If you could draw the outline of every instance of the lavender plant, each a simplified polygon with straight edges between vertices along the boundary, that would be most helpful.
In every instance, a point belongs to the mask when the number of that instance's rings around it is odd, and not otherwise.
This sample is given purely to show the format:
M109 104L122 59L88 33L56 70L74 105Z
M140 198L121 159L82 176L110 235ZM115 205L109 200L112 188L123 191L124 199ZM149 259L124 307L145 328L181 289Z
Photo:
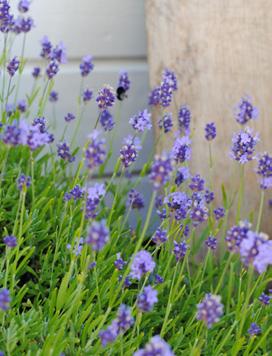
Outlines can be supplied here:
M261 232L265 193L271 188L272 164L271 153L257 153L259 137L249 125L259 114L249 97L243 97L235 109L234 120L245 127L234 135L230 147L231 156L240 170L250 161L256 162L256 189L260 189L260 208L256 216L242 216L241 207L245 202L243 191L245 182L242 173L236 211L233 196L222 187L222 197L215 196L213 179L208 181L197 172L192 172L190 161L192 153L191 144L193 138L190 108L182 104L178 110L169 112L179 86L175 73L168 69L163 70L161 81L147 98L148 106L127 120L131 127L131 134L119 143L119 152L112 175L104 175L106 166L113 155L112 144L123 100L129 100L129 90L132 85L127 72L122 71L116 85L105 85L96 93L88 87L88 81L95 69L93 58L89 55L83 56L77 73L81 79L79 94L75 94L76 108L61 118L55 118L55 107L58 103L59 94L54 87L54 80L67 58L63 42L55 45L45 36L41 41L40 56L44 66L32 69L33 90L19 99L21 77L27 61L24 54L27 33L32 29L34 22L28 14L31 1L23 0L18 1L18 15L12 13L8 0L0 0L0 27L3 49L0 59L1 105L0 146L0 222L1 226L0 249L0 355L7 355L219 355L268 355L272 354L271 323L272 242ZM177 129L172 147L158 155L151 154L142 168L137 179L132 179L133 166L138 159L146 133L154 125L158 125L161 137ZM97 113L85 142L79 147L74 147L86 107L91 99L97 103ZM210 169L213 169L212 146L218 132L223 129L207 122L204 132L210 156ZM61 137L52 133L54 119L63 120L64 129ZM14 37L22 38L22 53L11 56ZM150 182L151 199L141 192L141 180ZM156 108L160 118L151 119L152 107ZM53 108L52 116L45 117L47 104ZM67 126L73 127L74 137L67 135ZM231 209L236 216L236 223L229 220Z

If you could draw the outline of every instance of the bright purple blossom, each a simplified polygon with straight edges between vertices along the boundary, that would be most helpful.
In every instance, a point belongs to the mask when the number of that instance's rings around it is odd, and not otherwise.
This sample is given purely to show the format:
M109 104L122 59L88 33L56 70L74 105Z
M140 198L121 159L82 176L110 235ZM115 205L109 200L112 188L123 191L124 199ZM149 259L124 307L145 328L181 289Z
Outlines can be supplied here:
M88 76L94 68L93 60L91 56L89 55L85 55L87 56L83 56L81 60L80 67L81 76L84 77Z
M111 131L114 127L115 123L113 117L109 111L107 110L103 110L100 115L99 120L101 125L105 131Z
M48 65L46 69L46 73L49 80L53 78L55 76L56 76L59 70L59 65L57 61L55 60L51 60Z
M18 4L18 8L19 12L24 13L28 12L30 5L30 1L28 0L20 0Z
M130 88L130 81L128 77L128 73L125 71L124 71L120 72L120 74L118 83L118 87L119 87L123 88L126 93Z
M153 162L149 176L149 177L152 182L155 189L159 189L167 183L170 179L171 174L173 169L172 165L172 161L171 158L166 155L162 155L160 156L155 156L154 162Z
M12 58L10 62L9 62L7 66L7 70L11 78L12 77L13 77L18 70L19 69L20 61L16 58L18 57L13 57L15 58Z
M145 110L140 112L136 115L130 118L129 121L129 122L135 130L142 133L145 129L150 130L152 127L151 119L151 115L145 108Z
M50 59L52 48L53 47L51 42L49 40L47 36L44 36L41 41L41 45L42 47L40 55L41 57L46 59Z
M87 88L87 89L84 90L82 94L82 99L85 104L91 100L93 96L93 91Z
M191 142L190 138L188 136L184 136L182 137L178 137L174 142L173 147L171 151L172 156L174 160L178 163L182 163L189 160L191 157L191 147L190 149Z
M254 266L259 273L264 273L267 269L269 265L272 265L272 242L271 240L267 241L265 239L265 242L258 245L258 253L255 257L253 263Z
M206 140L210 141L214 139L215 139L216 135L216 128L215 123L211 122L211 123L206 124L205 129L205 136Z
M218 207L213 211L214 213L215 219L218 220L219 220L225 216L225 209L222 207Z
M242 164L244 164L249 161L251 161L253 158L255 147L259 140L258 135L254 135L253 131L249 128L248 127L233 135L232 141L231 156L232 158Z
M99 138L100 134L100 132L96 130L94 130L89 136L89 143L86 149L85 154L87 165L90 169L93 169L97 167L103 163L105 159L106 155L105 144L105 139L103 138Z
M4 244L8 247L11 248L13 248L17 246L17 238L15 236L11 235L7 236L6 235L3 239Z
M30 187L31 183L31 177L29 176L27 176L23 174L22 174L18 177L17 182L17 186L20 191L22 191L22 190Z
M247 97L243 97L237 105L235 109L235 118L238 123L242 125L243 125L249 122L248 121L257 119L259 114L258 110L257 108L253 106L251 98Z
M188 246L186 242L184 241L178 242L174 241L174 247L173 252L175 256L177 262L181 261L185 256L188 249Z
M260 188L263 189L267 189L272 188L272 156L265 152L264 154L259 157L258 162L257 173L260 177Z
M150 92L149 97L149 105L154 106L159 105L160 103L160 87L157 87L155 88Z
M126 263L121 256L121 253L117 253L116 257L116 261L115 259L114 264L115 268L119 270L119 271L123 270L123 269L126 264Z
M221 296L209 294L206 294L203 300L197 306L197 320L201 320L205 323L208 328L211 328L213 324L219 321L221 316L223 315L223 305L221 302Z
M120 150L120 157L121 161L125 168L127 168L134 162L135 162L138 156L138 152L140 151L142 147L141 147L139 138L137 137L128 136L128 137L124 139L124 144Z
M167 78L161 82L160 89L160 105L165 108L170 106L171 103L173 98L173 87L171 82L167 80Z
M173 124L173 120L172 115L173 114L170 113L166 114L160 119L158 125L159 123L159 128L164 130L164 133L167 133L172 130Z
M157 336L152 337L150 341L146 344L144 348L139 350L135 352L133 356L175 356L170 347L159 335L155 335Z
M167 69L164 69L162 76L162 80L167 82L174 92L175 91L179 88L178 87L177 78L174 72L166 68Z
M75 158L72 154L71 155L70 148L66 142L62 142L57 145L57 153L59 157L66 161L71 163L72 162L76 159Z
M75 185L74 188L72 188L70 192L65 193L64 198L65 201L68 201L72 199L75 201L80 199L82 198L84 194L84 190L78 185Z
M158 297L157 299L158 292L149 285L150 286L145 287L142 293L138 295L137 301L137 305L140 311L145 312L151 311L153 308L154 304L158 302Z
M99 222L94 220L90 226L86 240L86 243L90 245L94 251L100 251L105 245L109 240L109 230L106 225L106 222L103 220Z
M11 300L10 295L10 293L8 289L4 288L0 290L0 309L4 310L2 311L7 311L9 309Z
M251 226L251 224L246 221L241 221L238 226L234 226L230 229L227 232L225 240L227 244L228 249L232 252L239 252L241 243L244 238L246 238L248 232Z
M250 336L254 336L261 333L262 330L261 330L260 326L255 323L251 323L250 328L248 330L248 334L249 332Z
M261 303L266 306L271 304L270 303L270 302L272 298L269 294L268 296L267 294L263 292L259 297L260 298L258 298Z
M0 0L0 31L5 33L6 31L7 33L12 20L12 15L10 15L9 10L10 10L10 6L7 0Z
M183 167L178 168L176 175L175 182L176 185L179 186L185 181L191 177L190 172L188 167L185 166Z
M32 75L34 79L36 79L40 77L41 73L41 68L39 67L34 67L32 71Z
M51 52L51 56L50 57L51 61L54 60L61 64L63 64L67 62L66 48L65 47L63 43L64 42L60 42Z
M156 274L155 277L155 282L156 284L160 284L164 282L164 278L158 274Z
M200 192L204 190L205 184L205 180L198 174L197 174L191 178L191 183L189 184L189 188L194 192Z
M205 243L209 249L214 250L216 249L217 245L217 239L213 236L209 236L205 241Z
M72 121L76 119L74 118L76 118L74 114L69 112L69 113L66 114L64 118L65 121L67 122L71 122Z
M207 204L209 204L213 201L215 197L214 192L213 192L208 189L206 189L204 196L204 198Z
M249 230L246 235L241 242L240 247L240 254L243 262L248 266L251 262L255 266L259 273L261 273L265 271L268 264L272 263L272 258L271 251L272 251L270 243L267 242L268 236L261 233L257 233ZM261 253L262 258L260 260L260 255L257 260L257 256L259 255L262 244L264 245L264 249L262 249L262 255Z
M152 272L154 269L156 264L155 263L152 258L151 254L148 251L142 250L138 252L137 252L133 259L131 266L131 270L130 275L133 278L140 280L142 276L149 272Z
M97 209L103 197L105 196L106 192L105 185L103 184L95 183L95 184L87 189L86 209L85 218L87 219L91 218L95 218L97 214Z
M179 129L181 133L181 134L188 135L190 131L191 115L191 113L189 109L186 105L182 105L180 109L178 115L178 119Z
M58 92L57 92L54 90L52 90L49 95L49 101L53 103L57 102L59 98L59 96Z
M100 89L97 96L96 101L98 105L99 109L105 110L106 109L113 106L115 102L115 93L113 88L108 85L106 85Z
M160 228L158 228L155 232L153 236L152 237L152 241L156 243L158 245L162 244L166 242L168 238L167 233L167 231Z
M144 207L144 201L143 197L141 193L134 189L131 189L128 193L127 206L130 207L132 208L130 209L140 209Z
M17 105L18 110L22 113L25 113L27 109L27 105L26 100L23 99L19 101Z

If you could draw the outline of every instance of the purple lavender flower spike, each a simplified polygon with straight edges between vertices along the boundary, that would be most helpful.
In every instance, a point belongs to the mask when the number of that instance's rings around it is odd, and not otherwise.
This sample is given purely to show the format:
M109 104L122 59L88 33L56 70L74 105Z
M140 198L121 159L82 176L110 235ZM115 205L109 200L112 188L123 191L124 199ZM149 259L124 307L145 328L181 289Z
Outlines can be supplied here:
M115 325L110 325L108 328L99 332L99 336L101 341L102 346L104 347L111 343L113 343L118 335L117 336L117 331Z
M106 85L100 89L97 96L96 101L98 105L99 109L104 110L108 108L113 106L115 102L115 94L114 90L111 86L107 85Z
M28 12L29 10L30 5L30 1L28 0L20 0L18 4L18 8L19 12L24 13Z
M135 256L132 262L130 276L133 278L140 280L142 276L149 272L152 272L154 269L156 264L155 263L152 258L151 254L147 251L144 250L140 250Z
M65 121L69 123L70 122L74 120L75 120L75 115L72 113L67 113L64 118Z
M138 295L137 301L137 305L140 311L145 312L151 311L153 308L154 304L158 302L157 294L158 294L157 290L153 289L152 286L148 285L150 286L145 287L142 293Z
M121 253L117 253L116 258L115 262L114 260L114 265L116 269L120 271L123 270L123 269L126 264L126 263L121 256Z
M190 110L189 109L186 105L182 105L180 109L178 115L178 119L179 129L181 133L181 134L188 135L190 132L191 114Z
M266 241L258 246L258 253L255 257L253 263L254 266L259 273L264 273L269 265L272 265L272 241L270 240L268 241Z
M62 64L67 63L67 58L66 49L63 42L61 42L54 48L53 49L51 53L51 60L55 60L59 63Z
M134 189L131 189L128 194L127 205L129 207L131 207L131 209L142 209L144 206L144 200L142 194Z
M155 189L159 189L167 183L170 179L171 174L173 169L172 165L172 161L170 157L164 154L160 156L156 156L152 165L149 177L152 182Z
M268 296L267 294L263 292L259 297L260 298L258 298L261 303L266 306L271 304L270 303L270 302L272 298L269 294Z
M177 137L175 141L174 142L173 147L171 151L171 154L174 160L178 163L182 163L189 160L191 157L191 147L190 149L191 142L190 138L188 136L184 136L182 137Z
M84 90L82 94L82 99L84 103L85 104L90 101L93 97L93 91L87 88L87 89Z
M177 78L174 72L166 68L163 72L162 79L163 81L167 81L169 85L173 91L176 91L178 88Z
M172 115L171 113L167 113L169 114L165 114L159 121L158 124L160 129L163 129L164 133L167 133L171 131L173 126L173 120Z
M256 335L260 334L262 330L261 329L256 323L251 323L249 330L248 328L248 333L249 333L251 337Z
M140 112L136 115L129 119L129 122L135 130L141 133L145 131L146 130L144 129L149 130L152 128L151 118L151 114L145 109L145 110Z
M189 168L184 166L185 167L182 167L178 168L176 175L175 182L176 185L179 186L185 181L191 177L190 173Z
M268 189L272 188L272 156L265 152L265 153L258 158L258 162L257 173L260 177L260 188L266 190L264 189Z
M194 192L200 192L204 190L205 182L205 180L198 174L197 174L191 178L191 183L189 184L189 188Z
M171 103L173 98L173 88L171 83L166 79L162 81L160 87L160 105L165 108L170 106Z
M240 246L243 239L246 238L247 234L251 227L251 224L246 221L241 221L238 226L234 226L230 229L227 232L225 240L227 244L228 249L232 252L236 252L236 253L240 251Z
M144 349L141 349L136 352L135 352L133 356L153 356L157 355L166 356L175 356L171 349L171 348L159 335L155 335L157 336L152 337L150 341L145 345Z
M155 282L156 284L160 284L164 282L164 281L163 277L158 274L156 274L155 277Z
M125 168L127 168L134 162L135 162L138 156L138 152L140 151L142 147L141 147L139 138L137 137L128 136L128 137L124 139L124 144L120 150L120 157L121 161Z
M57 152L59 157L66 161L71 163L72 162L75 160L75 157L71 155L70 148L67 143L63 142L62 142L57 145Z
M25 113L27 109L27 104L25 100L23 99L19 101L17 105L18 110L22 113Z
M15 236L11 235L7 236L6 235L3 239L4 244L8 247L11 248L13 248L17 246L17 238Z
M23 174L22 174L18 177L17 182L17 186L20 191L22 191L22 190L30 187L31 183L31 177L29 176L27 176Z
M253 131L248 127L243 130L233 135L232 142L231 154L230 154L232 158L242 164L244 164L250 161L254 158L254 153L255 147L257 144L259 140L258 135L254 135Z
M237 105L235 109L235 118L238 123L242 125L244 125L249 122L248 121L257 119L259 114L258 110L257 108L253 106L251 98L247 96L246 96L242 98L241 98L240 102Z
M59 100L59 96L58 92L57 92L54 90L52 90L49 95L49 101L52 103L54 103L58 101Z
M105 131L111 131L114 127L115 123L113 117L109 111L107 110L103 110L100 115L100 118L99 118L101 125Z
M103 184L96 183L91 187L88 188L87 191L86 209L85 218L87 219L91 218L95 218L97 214L97 209L102 199L105 195L106 191L105 189L105 185Z
M55 76L56 76L59 70L59 65L57 61L55 60L51 60L48 65L46 69L46 73L49 80L50 80Z
M206 202L206 204L210 204L214 199L215 197L214 192L213 192L208 189L206 189L204 196L204 198Z
M215 123L211 122L212 123L208 123L205 127L205 136L206 140L211 141L215 139L216 135L216 128Z
M10 24L11 24L12 20L12 15L10 15L9 10L10 10L10 6L7 0L0 0L0 31L4 33L7 32L8 32Z
M174 242L174 247L173 252L176 258L177 263L178 262L182 260L185 256L188 249L188 246L185 241L182 241L179 243L175 241Z
M4 288L0 290L0 309L4 310L2 311L7 311L9 309L11 300L10 295L10 293L8 289Z
M205 239L205 243L209 249L214 250L216 249L217 245L217 240L214 236L209 236L207 239L206 241Z
M12 77L13 77L18 70L19 69L20 61L16 58L18 57L14 57L8 64L7 66L7 70L11 78Z
M30 17L24 18L26 17L19 17L13 22L12 31L17 34L23 33L27 33L31 31L31 30L34 26L34 22L32 18Z
M103 163L105 159L106 155L105 144L105 139L101 138L99 138L100 134L100 132L96 130L94 130L89 136L89 143L86 150L85 155L87 162L87 166L91 169L93 169L97 167Z
M99 222L98 221L94 221L91 225L89 229L87 238L86 239L86 243L91 246L94 251L99 251L103 249L103 248L109 240L109 230L106 225L106 222L103 220Z
M219 321L221 316L223 315L223 305L221 302L221 297L217 295L213 295L209 293L210 294L206 294L202 302L197 305L197 320L201 320L205 323L208 328L211 328L213 324Z
M262 273L266 268L270 260L272 263L272 254L270 258L269 253L271 253L271 246L268 242L268 236L261 233L259 234L250 230L249 230L246 235L241 242L240 247L240 253L242 260L247 266L251 263L255 266L259 273ZM264 251L262 248L262 260L256 259L259 254L262 245L264 245Z
M160 228L158 228L155 232L153 236L152 237L152 241L156 243L158 245L162 244L166 242L168 238L167 235L167 231Z
M219 220L225 216L225 209L223 207L219 207L213 210L214 214L216 220Z
M49 60L51 55L52 47L53 47L51 42L49 40L47 36L44 36L41 41L41 45L42 47L40 55L41 57Z
M80 65L80 72L82 77L86 77L87 76L93 71L94 67L93 60L91 56L89 55L87 55L82 57Z
M32 71L32 75L34 79L36 79L40 77L41 73L41 68L39 67L34 67Z
M151 106L155 106L160 104L160 87L158 87L154 88L150 93L149 96L149 100L148 104Z

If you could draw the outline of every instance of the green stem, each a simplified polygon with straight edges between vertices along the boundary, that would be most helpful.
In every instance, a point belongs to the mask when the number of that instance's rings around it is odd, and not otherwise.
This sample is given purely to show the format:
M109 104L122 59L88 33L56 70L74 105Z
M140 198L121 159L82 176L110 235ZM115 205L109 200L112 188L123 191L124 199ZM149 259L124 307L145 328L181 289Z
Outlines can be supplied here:
M238 200L237 211L236 220L238 224L241 218L241 209L244 199L244 166L243 164L240 168L240 180L239 191Z
M260 228L261 220L263 211L264 201L264 190L262 190L261 193L260 203L258 217L256 228L257 233L258 232Z

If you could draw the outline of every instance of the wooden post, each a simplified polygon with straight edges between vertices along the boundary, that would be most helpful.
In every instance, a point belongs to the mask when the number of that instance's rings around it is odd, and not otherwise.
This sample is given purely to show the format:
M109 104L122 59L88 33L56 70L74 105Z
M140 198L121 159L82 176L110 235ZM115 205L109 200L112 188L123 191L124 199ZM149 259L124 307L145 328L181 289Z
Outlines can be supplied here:
M213 146L213 154L215 166L214 181L217 187L217 193L220 197L221 183L226 184L228 192L238 188L238 163L232 161L229 156L232 133L240 129L233 116L233 108L242 96L248 94L253 98L255 105L259 108L260 116L257 122L250 124L259 132L262 141L258 146L258 152L268 151L272 153L272 12L271 0L208 0L204 1L194 0L146 0L146 21L148 33L148 52L150 68L150 78L152 86L158 85L162 68L168 67L177 73L180 85L177 100L178 104L188 104L192 110L193 116L194 137L192 166L194 172L204 174L208 177L208 146L204 139L204 127L207 122L215 121L217 128L218 134ZM242 217L246 217L250 211L254 211L255 221L259 204L260 191L254 170L256 163L246 165L245 171L246 181L245 202ZM263 223L261 229L267 232L272 230L271 218L272 210L268 209L266 201L265 205L266 215L266 224ZM272 193L267 192L265 198L272 197Z

